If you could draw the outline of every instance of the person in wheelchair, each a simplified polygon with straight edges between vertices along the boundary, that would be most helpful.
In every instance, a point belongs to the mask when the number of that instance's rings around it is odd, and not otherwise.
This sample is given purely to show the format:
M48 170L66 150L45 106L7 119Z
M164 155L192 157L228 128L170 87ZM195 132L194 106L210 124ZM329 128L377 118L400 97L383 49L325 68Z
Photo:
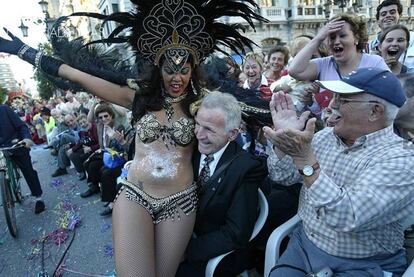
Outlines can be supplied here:
M12 153L12 159L14 162L20 169L28 185L32 195L35 199L35 214L39 214L45 210L45 205L42 199L42 191L37 172L33 167L30 154L30 148L33 143L27 126L9 106L2 104L0 107L0 147L7 147L12 146L12 141L16 139L24 142L26 147L22 147L11 151Z
M273 180L281 184L288 185L303 181L300 196L298 214L302 222L292 235L287 248L271 272L270 276L302 276L311 272L318 272L328 266L336 276L383 276L383 272L389 272L398 277L403 273L407 264L404 244L404 219L414 213L414 151L405 141L394 133L393 122L400 108L405 103L406 98L399 80L388 70L376 68L362 68L339 81L320 81L320 85L334 93L334 97L330 105L332 110L330 121L333 127L328 127L314 135L315 119L307 120L308 111L298 117L295 111L291 97L280 92L274 95L270 105L274 128L264 127L265 136L274 144L274 150L268 160L269 173Z

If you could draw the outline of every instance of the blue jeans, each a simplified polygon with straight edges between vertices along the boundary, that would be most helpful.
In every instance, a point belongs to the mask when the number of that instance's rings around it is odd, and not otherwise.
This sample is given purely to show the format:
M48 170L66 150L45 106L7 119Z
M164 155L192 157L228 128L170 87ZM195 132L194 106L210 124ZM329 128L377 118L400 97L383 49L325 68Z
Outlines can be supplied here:
M305 275L302 271L288 267L288 265L302 269L308 273L312 272L316 273L325 267L329 267L334 273L334 277L351 277L349 276L362 277L366 276L375 277L383 277L383 271L392 272L394 276L401 276L407 266L405 249L403 249L392 255L382 255L366 258L356 259L337 257L329 254L315 246L307 237L303 229L301 224L293 233L287 248L276 264L282 266L273 270L270 275L272 277L278 276L283 277L287 276L292 277L302 277Z

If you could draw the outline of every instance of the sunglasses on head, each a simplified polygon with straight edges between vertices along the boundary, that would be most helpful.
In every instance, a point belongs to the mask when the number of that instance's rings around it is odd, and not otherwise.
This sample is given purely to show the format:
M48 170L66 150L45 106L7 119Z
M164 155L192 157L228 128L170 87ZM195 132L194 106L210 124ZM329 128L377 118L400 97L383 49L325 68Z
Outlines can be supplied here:
M100 118L98 119L102 119L110 117L108 116L110 115L106 114L98 117Z

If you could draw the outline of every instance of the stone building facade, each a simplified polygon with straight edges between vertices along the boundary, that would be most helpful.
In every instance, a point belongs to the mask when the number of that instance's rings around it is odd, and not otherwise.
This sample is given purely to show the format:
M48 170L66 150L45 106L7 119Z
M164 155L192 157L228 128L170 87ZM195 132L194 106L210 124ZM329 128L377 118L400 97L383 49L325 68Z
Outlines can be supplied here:
M320 28L325 24L328 19L337 14L343 12L353 12L365 17L367 19L370 36L375 36L378 28L375 16L379 1L375 0L337 0L333 1L329 0L256 0L260 6L259 13L270 21L267 23L257 24L255 33L252 28L247 28L247 36L257 43L264 52L268 51L272 46L280 44L287 45L295 38L301 35L315 36ZM403 15L400 20L401 23L406 25L411 31L414 26L414 0L401 0L403 7ZM243 23L243 20L236 18L222 18L225 23Z

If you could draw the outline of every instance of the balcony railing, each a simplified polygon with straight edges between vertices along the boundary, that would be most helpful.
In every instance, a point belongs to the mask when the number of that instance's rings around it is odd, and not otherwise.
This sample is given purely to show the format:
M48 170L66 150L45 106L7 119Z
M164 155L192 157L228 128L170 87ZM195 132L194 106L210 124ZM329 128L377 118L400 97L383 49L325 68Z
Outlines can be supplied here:
M325 16L323 12L323 9L319 6L293 6L288 9L288 19L291 20L321 20L325 18Z

